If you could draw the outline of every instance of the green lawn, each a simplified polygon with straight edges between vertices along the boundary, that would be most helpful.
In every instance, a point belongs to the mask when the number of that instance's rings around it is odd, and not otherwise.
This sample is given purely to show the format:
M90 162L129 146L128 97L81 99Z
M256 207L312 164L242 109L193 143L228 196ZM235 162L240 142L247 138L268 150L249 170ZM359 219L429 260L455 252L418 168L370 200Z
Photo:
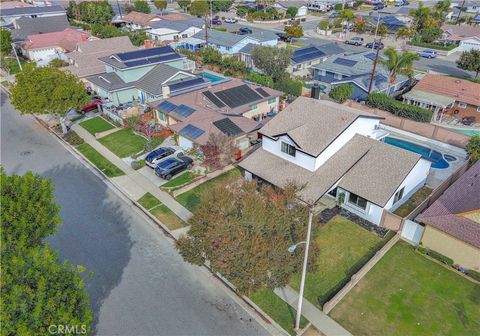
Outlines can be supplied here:
M130 129L124 129L108 135L97 140L119 157L123 158L142 151L147 140L141 136L137 135Z
M91 146L87 143L83 143L75 148L80 151L88 160L98 168L104 172L108 177L113 177L125 175L125 173L108 160Z
M280 298L270 289L261 289L249 296L252 301L257 305L283 328L287 331L292 335L296 335L294 329L296 314L296 310L290 306ZM308 322L302 315L300 324L301 328L304 328Z
M241 173L239 169L235 168L206 182L201 184L193 189L181 194L176 197L177 201L180 203L192 212L196 210L200 203L202 193L214 187L215 185L227 183L233 180L237 179L241 177Z
M415 252L411 246L400 240L341 302L331 311L331 316L338 321L347 329L355 335L375 335L408 336L476 335L480 334L480 286Z
M174 213L167 207L160 202L156 197L149 193L147 193L137 201L154 216L164 224L170 229L173 230L186 226L185 222L184 222Z
M393 213L401 217L406 217L431 194L432 190L431 188L426 187L422 187L422 188L412 195L408 201L407 201L401 206L396 210Z
M172 188L180 186L190 182L191 181L195 178L195 174L189 171L186 172L178 176L166 183L161 186L161 187Z
M367 255L378 244L382 244L382 239L375 234L364 229L358 225L340 216L336 216L321 228L314 231L314 238L319 248L319 254L317 260L317 271L307 273L305 288L305 297L313 304L321 308L328 297L330 292L335 289L350 271L357 263L364 263ZM298 273L293 275L290 281L291 287L299 291L301 275Z
M100 116L98 116L84 121L80 123L80 126L87 130L90 134L94 135L97 133L103 132L109 130L114 129L115 127Z

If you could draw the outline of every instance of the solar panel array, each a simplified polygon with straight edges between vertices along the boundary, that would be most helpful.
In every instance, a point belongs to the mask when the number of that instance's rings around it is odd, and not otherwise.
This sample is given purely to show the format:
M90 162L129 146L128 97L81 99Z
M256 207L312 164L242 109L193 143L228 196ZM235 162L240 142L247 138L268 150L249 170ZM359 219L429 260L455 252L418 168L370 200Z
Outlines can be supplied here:
M169 46L163 46L165 47L160 47L144 49L139 50L135 51L120 53L116 54L116 57L122 61L133 60L133 59L144 58L153 56L157 56L168 53L174 53L174 50Z
M256 91L262 95L263 97L267 97L270 95L262 88L256 88Z
M375 60L376 56L376 54L372 52L373 53L370 53L363 56L373 61Z
M200 84L205 83L205 80L202 78L193 78L195 79L187 80L179 82L169 85L171 91L174 91Z
M245 84L240 86L231 88L221 91L215 93L215 96L219 98L223 102L232 109L252 102L263 98L248 86Z
M218 120L213 122L214 125L223 133L228 136L235 136L243 133L242 129L241 129L234 123L228 118L223 118L225 119Z
M322 51L315 47L309 47L299 50L295 51L292 56L292 60L296 63L301 63L310 60L325 56L326 54Z
M226 105L221 101L210 91L206 91L202 93L214 104L219 108L225 107Z
M357 61L347 59L343 58L338 58L334 60L333 63L337 64L351 67L352 66L356 65Z
M188 137L192 139L196 139L201 136L205 132L201 129L190 124L189 124L183 128L179 131L180 134Z
M180 105L172 111L176 113L177 113L185 118L189 116L194 112L197 110L183 104Z
M172 103L167 101L164 101L157 105L157 109L161 110L168 113L176 109L177 107L178 106Z

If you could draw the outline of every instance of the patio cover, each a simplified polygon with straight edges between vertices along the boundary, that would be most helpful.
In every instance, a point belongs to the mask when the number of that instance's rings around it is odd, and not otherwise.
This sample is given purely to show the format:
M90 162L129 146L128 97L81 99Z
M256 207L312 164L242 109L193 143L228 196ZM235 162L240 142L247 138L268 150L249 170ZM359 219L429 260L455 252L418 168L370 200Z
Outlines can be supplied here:
M422 91L416 89L412 89L411 91L403 95L403 99L404 98L412 100L445 108L449 105L455 101L455 99L448 97Z

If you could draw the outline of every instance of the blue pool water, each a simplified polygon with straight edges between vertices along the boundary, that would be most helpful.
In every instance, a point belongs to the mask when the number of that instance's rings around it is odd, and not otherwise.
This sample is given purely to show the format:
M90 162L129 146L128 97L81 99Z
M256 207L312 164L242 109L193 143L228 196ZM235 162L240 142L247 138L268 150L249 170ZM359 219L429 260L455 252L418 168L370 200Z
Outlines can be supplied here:
M432 168L440 169L444 169L449 167L449 163L445 159L442 153L427 147L407 141L396 138L389 137L384 138L384 142L391 145L413 152L419 154L424 158L428 160L432 161Z
M220 81L225 79L226 78L209 72L202 72L202 75L204 79L208 80L213 83Z

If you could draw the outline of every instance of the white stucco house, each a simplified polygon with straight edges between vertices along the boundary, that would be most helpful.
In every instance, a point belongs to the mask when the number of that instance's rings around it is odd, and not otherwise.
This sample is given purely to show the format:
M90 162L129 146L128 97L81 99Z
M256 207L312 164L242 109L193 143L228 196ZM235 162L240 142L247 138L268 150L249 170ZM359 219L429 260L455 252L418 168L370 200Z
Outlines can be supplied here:
M317 205L323 197L334 198L345 209L377 225L381 223L382 215L385 210L393 211L405 202L415 192L425 184L430 168L431 163L417 154L380 141L387 133L378 127L382 118L366 112L332 102L300 97L259 130L259 134L262 138L262 146L239 164L245 171L246 180L255 179L281 188L291 183L304 187L298 195L301 200L310 205Z

